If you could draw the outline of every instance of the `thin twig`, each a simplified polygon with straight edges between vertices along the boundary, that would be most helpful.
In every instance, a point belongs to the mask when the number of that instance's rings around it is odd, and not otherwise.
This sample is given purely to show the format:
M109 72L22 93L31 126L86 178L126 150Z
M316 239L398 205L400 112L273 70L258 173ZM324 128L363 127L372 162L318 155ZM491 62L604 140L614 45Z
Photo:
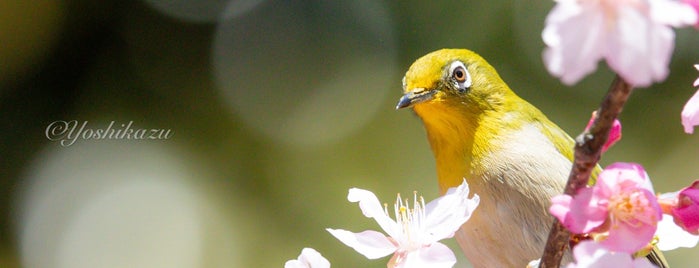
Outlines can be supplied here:
M573 164L564 193L572 196L576 194L578 190L587 186L591 174L600 158L602 148L608 138L609 133L614 121L621 112L632 91L631 85L624 81L621 77L617 76L614 80L599 108L596 119L591 127L576 138ZM548 238L540 264L539 268L546 268L559 267L564 252L568 245L570 234L557 219L555 219Z

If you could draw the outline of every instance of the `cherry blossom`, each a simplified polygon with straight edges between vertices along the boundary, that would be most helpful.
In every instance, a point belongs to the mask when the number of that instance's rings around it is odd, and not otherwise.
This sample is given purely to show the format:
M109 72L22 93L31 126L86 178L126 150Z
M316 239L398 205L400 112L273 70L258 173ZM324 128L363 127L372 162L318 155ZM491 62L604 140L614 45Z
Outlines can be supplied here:
M662 218L662 213L647 175L642 166L632 163L616 163L607 167L599 174L597 182L593 187L587 187L579 190L575 196L563 195L555 196L552 200L551 213L560 220L564 226L574 233L604 233L607 237L600 243L612 251L619 252L633 253L643 248L652 240L657 228L657 222Z
M462 184L455 188L450 188L445 195L425 205L424 199L415 194L412 208L408 206L408 200L403 201L399 194L394 209L396 220L391 219L388 215L387 208L382 207L377 197L370 191L354 188L349 190L348 198L349 202L358 202L361 210L366 217L374 218L388 236L376 231L370 230L357 233L339 229L326 229L343 243L370 259L380 258L390 254L394 254L389 262L388 267L451 267L457 262L454 254L448 247L438 241L442 239L453 237L454 233L468 220L479 202L478 194L468 199L469 191L468 185L465 180Z
M550 73L559 78L566 84L571 86L596 69L599 61L604 58L608 65L627 82L634 86L646 87L655 82L664 80L668 74L668 66L673 49L675 35L671 27L694 25L697 21L697 14L691 6L681 2L669 0L558 0L556 5L547 16L545 28L541 34L546 47L543 54L545 64Z
M694 126L699 125L699 91L697 91L688 101L683 108L681 115L681 121L685 132L689 134L693 133ZM699 78L693 83L694 87L699 86ZM699 64L693 66L699 71Z

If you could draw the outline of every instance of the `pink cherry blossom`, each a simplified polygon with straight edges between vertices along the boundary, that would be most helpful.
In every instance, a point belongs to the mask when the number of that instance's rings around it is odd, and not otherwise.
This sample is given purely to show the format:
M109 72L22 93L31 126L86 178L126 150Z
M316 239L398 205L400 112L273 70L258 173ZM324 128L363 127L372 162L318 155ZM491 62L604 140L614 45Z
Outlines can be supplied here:
M572 85L596 69L599 60L605 59L611 68L633 86L645 87L655 82L664 80L668 74L668 67L674 44L674 33L670 26L676 27L696 24L697 15L690 5L671 0L556 0L557 3L546 18L546 26L541 35L546 46L543 55L545 64L550 73L559 78L566 84Z
M672 214L682 227L689 232L697 234L699 231L699 180L693 182L690 186L683 189L679 192L677 206L672 209Z
M412 209L398 196L397 201L394 207L396 220L391 219L386 208L382 207L376 196L370 191L355 188L349 189L348 200L352 202L358 202L363 214L367 217L375 219L388 236L376 231L369 230L359 233L354 233L339 229L326 229L343 243L370 259L380 258L390 254L394 254L389 262L388 267L451 267L457 262L454 254L448 247L438 241L442 239L452 237L462 224L468 220L479 202L478 194L468 199L469 189L465 179L463 184L455 188L450 188L445 195L425 205L424 199L415 197Z
M608 139L602 148L602 153L606 152L609 148L621 139L622 133L622 129L620 121L617 119L615 119L609 133ZM594 111L585 129L587 131L589 131L590 126L591 127L595 120L597 116L597 111Z
M568 264L567 268L622 268L651 268L655 267L645 258L638 258L634 259L630 254L621 252L611 252L601 245L593 241L590 240L579 243L573 250L573 254L577 262Z
M681 121L685 132L689 134L693 133L694 126L699 125L699 91L697 91L688 101L683 108L681 115ZM699 78L692 84L696 87L699 86ZM699 64L693 66L699 71Z
M671 215L674 219L675 223L688 232L699 236L699 180L696 180L689 186L677 192L664 194L659 197L659 201L664 212Z
M304 248L299 256L297 260L290 260L285 263L285 268L329 268L330 264L328 260L323 257L320 253L315 250L311 248Z
M694 9L695 13L699 14L699 0L683 0L682 2L690 6ZM694 28L699 28L699 22L696 23L698 24L693 25L696 27Z
M552 198L552 205L549 211L567 228L574 233L607 233L607 238L600 242L609 249L616 252L633 253L641 249L651 241L657 228L657 223L661 218L662 214L648 177L642 166L632 163L616 163L609 166L600 173L596 185L579 190L575 196L561 195Z

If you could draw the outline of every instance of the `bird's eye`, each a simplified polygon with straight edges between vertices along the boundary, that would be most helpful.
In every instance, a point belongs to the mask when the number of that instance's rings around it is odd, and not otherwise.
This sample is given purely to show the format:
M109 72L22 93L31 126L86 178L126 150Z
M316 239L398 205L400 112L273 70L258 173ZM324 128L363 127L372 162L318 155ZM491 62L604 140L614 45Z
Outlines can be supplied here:
M465 65L460 61L456 61L451 64L449 70L450 75L456 89L460 92L466 92L471 86L472 80L471 82L471 77Z
M454 79L458 82L462 83L466 81L466 77L465 70L462 68L464 67L458 66L454 71L452 75Z

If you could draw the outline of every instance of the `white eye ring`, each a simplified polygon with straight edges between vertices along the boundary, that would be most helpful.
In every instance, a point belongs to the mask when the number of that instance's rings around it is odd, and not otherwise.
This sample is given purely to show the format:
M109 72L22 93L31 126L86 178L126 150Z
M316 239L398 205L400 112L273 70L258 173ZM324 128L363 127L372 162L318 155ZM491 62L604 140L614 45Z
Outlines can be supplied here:
M463 63L459 61L454 61L449 68L449 74L451 78L455 80L457 88L461 91L466 91L466 89L470 88L472 84L472 80L470 75L467 69Z

